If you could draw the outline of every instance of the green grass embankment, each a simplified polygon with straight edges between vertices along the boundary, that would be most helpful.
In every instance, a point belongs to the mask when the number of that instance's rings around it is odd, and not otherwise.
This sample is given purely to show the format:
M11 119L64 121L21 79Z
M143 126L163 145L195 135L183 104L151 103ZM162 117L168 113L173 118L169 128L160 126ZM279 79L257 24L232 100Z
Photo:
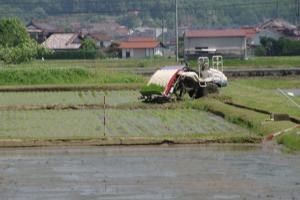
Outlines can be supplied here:
M0 85L4 86L15 85L54 85L83 84L118 84L122 83L127 84L140 83L144 83L145 81L144 77L137 75L133 74L116 72L105 70L92 70L84 68L23 68L25 69L17 68L6 68L4 69L0 69Z
M294 56L288 57L290 56L284 56L280 57L257 57L249 58L248 60L236 59L224 59L224 68L239 68L243 69L252 68L289 68L300 67L300 56ZM195 67L197 66L197 62L197 60L190 61L191 66Z
M189 108L198 109L198 110L210 112L222 117L227 121L237 125L241 127L247 128L250 132L250 136L257 139L260 138L262 142L266 137L270 135L284 130L295 126L295 124L289 121L269 121L270 117L269 115L256 112L255 111L247 110L228 105L219 100L215 99L213 97L209 97L193 101L188 101L180 105ZM277 142L285 147L287 151L292 152L296 151L300 151L300 137L299 135L300 129L296 129L292 131L277 138L276 139ZM240 137L240 139L244 138L246 142L248 137L249 139L249 135L244 135ZM236 143L244 143L242 139ZM230 138L233 140L228 142L233 142L234 138Z
M210 98L206 98L195 101L191 101L183 103L185 107L202 110L214 113L215 114L221 116L228 121L232 123L248 129L254 134L263 137L276 132L293 126L294 124L291 122L286 121L280 122L275 122L267 121L269 118L269 116L265 114L257 113L258 112L243 109L234 107L226 104L218 100Z
M242 105L250 108L259 109L271 112L283 114L287 114L295 118L300 119L300 110L284 96L277 91L277 88L285 89L300 88L300 79L299 75L294 77L278 78L265 78L235 79L230 81L230 85L226 88L222 89L218 99L220 102L231 102L235 104ZM239 111L240 109L227 105L213 105L212 108L217 110L224 110L226 115L230 115L229 120L235 122L248 125L247 126L251 129L260 134L265 136L269 134L275 133L294 126L296 125L291 122L281 121L283 122L277 122L265 121L270 116L247 110ZM300 150L300 137L292 131L278 138L278 142L293 150ZM298 102L299 102L299 97L289 97Z
M119 68L159 68L163 66L172 65L176 64L175 58L152 58L150 59L96 59L76 60L72 59L56 60L46 60L44 61L40 60L36 60L31 62L14 65L13 64L9 65L1 64L0 62L0 67L5 68L40 68L38 67L47 68L69 68L80 67L96 69L101 69L106 68L110 69Z
M296 151L300 151L300 139L299 132L300 134L300 129L299 129L292 132L282 136L278 137L277 140L278 143L285 146L287 151L292 152Z
M281 89L300 88L300 76L294 76L296 77L278 78L261 78L235 79L230 81L230 85L228 87L221 90L221 95L225 96L230 101L234 103L246 106L253 108L265 110L271 112L284 114L288 114L293 117L300 118L300 110L276 89ZM293 99L297 100L296 98Z
M176 62L174 58L153 58L149 59L98 59L76 60L67 59L63 60L44 60L46 61L36 60L31 62L14 65L7 65L0 62L0 68L22 68L20 69L29 68L75 68L104 69L137 69L150 68L154 69L159 68L170 65L176 65ZM255 57L248 60L234 59L224 59L224 68L238 68L242 69L251 68L287 68L300 67L300 56L289 57ZM189 62L192 67L197 67L197 60L190 60Z

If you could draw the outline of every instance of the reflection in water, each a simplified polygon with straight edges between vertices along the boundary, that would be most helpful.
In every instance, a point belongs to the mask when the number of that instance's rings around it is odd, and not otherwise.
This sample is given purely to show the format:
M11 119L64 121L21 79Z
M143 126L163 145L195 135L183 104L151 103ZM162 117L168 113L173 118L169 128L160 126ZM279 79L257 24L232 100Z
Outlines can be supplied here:
M120 147L80 148L46 148L12 149L0 149L0 199L46 199L152 199L269 199L296 199L300 197L300 155L285 155L263 150L261 146L221 145L204 145L204 146Z

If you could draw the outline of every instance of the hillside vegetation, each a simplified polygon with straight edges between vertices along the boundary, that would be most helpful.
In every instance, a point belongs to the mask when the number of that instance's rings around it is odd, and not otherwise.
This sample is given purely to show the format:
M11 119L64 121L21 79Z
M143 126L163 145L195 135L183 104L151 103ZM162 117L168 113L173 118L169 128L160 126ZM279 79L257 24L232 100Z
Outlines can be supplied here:
M11 1L5 0L0 0L0 17L17 17L26 22L32 19L48 19L52 16L73 16L77 19L83 22L97 22L105 20L104 16L113 18L122 24L131 27L142 25L153 25L160 26L162 17L165 17L167 27L173 27L174 23L174 0L149 0L145 1L135 0L110 1L104 0L15 0ZM289 21L296 22L297 7L295 0L280 0L277 7L276 0L266 0L268 1L252 0L247 1L239 0L228 0L224 1L216 0L205 1L201 0L178 0L179 6L179 15L181 25L187 25L195 27L217 27L247 25L251 25L259 23L264 20L277 16L284 18Z

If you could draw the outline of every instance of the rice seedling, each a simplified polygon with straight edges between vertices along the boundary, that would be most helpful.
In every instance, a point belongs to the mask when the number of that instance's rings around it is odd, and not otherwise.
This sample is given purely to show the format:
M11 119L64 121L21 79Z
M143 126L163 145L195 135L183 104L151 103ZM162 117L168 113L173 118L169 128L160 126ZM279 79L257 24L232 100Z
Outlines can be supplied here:
M134 110L114 110L107 110L107 136L126 137L167 136L190 136L199 135L222 134L249 133L246 130L225 121L221 118L211 114L191 109L159 110L144 110L140 109ZM102 137L104 132L103 117L103 110L59 110L51 111L46 110L42 111L0 111L0 138L3 139L90 139Z
M0 96L0 106L23 105L42 105L63 104L99 104L103 103L103 96L105 95L107 98L107 104L113 105L129 103L138 102L139 92L135 91L130 91L124 90L126 91L111 91L107 92L95 91L89 91L81 92L83 91L73 92L23 92L1 93Z

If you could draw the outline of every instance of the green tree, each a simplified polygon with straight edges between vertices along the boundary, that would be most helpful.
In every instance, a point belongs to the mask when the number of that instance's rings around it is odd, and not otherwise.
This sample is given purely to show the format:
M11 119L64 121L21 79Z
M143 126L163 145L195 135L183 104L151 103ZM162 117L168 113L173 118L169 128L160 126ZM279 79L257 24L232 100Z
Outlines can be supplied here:
M119 47L119 44L115 43L112 43L110 47L108 47L105 51L107 57L114 58L120 57L122 52L121 51Z
M33 40L29 36L24 26L19 20L15 19L2 19L0 22L0 60L1 60L8 64L12 63L16 64L29 61L34 58L41 56L48 53L46 49L39 45Z
M90 59L99 57L99 58L103 57L102 53L97 47L95 40L94 40L90 38L85 38L82 42L81 52L84 56L84 58L90 58Z
M95 51L97 50L97 46L96 45L95 40L94 40L90 38L87 38L83 40L81 44L82 44L82 50L89 51Z
M26 29L20 21L16 19L4 19L0 20L0 46L5 47L14 47L19 45L20 44L28 42L30 39L29 35L27 33Z

